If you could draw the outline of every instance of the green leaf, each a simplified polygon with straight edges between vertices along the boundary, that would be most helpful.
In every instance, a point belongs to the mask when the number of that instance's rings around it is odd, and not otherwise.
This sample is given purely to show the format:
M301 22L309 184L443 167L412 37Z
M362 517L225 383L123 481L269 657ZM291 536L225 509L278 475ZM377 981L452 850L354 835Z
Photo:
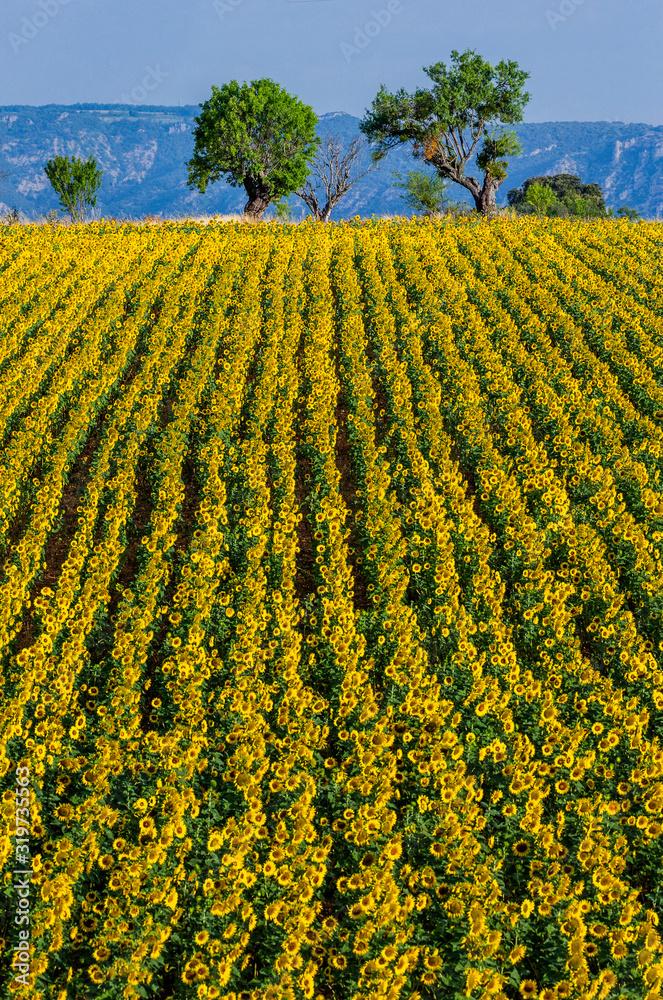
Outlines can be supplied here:
M247 209L254 199L259 199L264 211L268 204L298 190L310 172L308 166L321 140L315 133L317 118L312 108L302 103L269 78L240 85L234 80L220 88L213 86L212 95L201 107L201 113L196 119L194 155L188 164L189 174L188 185L204 193L208 184L223 178L232 186L244 185L249 197Z

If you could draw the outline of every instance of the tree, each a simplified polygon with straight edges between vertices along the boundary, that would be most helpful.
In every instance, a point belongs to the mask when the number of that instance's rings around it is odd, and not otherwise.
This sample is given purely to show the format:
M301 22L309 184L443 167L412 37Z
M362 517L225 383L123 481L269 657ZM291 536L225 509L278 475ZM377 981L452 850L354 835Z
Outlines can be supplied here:
M293 212L292 207L286 202L282 202L280 199L275 201L274 205L275 207L275 213L274 218L280 222L287 222L291 220Z
M625 206L621 206L617 211L617 216L622 218L626 218L629 222L634 222L642 218L640 214L635 209Z
M248 198L244 211L247 220L258 221L271 202L293 193L302 185L309 172L308 164L314 156L319 140L315 135L316 116L312 108L302 103L269 78L240 85L234 80L220 88L213 86L211 98L199 107L203 110L196 119L194 155L188 163L189 173L188 185L204 193L208 183L213 183L223 176L232 187L244 185Z
M394 171L393 175L398 181L394 186L403 189L406 193L400 196L414 212L423 212L426 217L439 214L444 211L447 201L445 196L448 183L445 179L436 175L432 176L420 171L408 171L405 181L399 172Z
M533 208L537 215L542 216L557 200L554 191L547 185L537 182L529 187L525 200L525 203L529 205Z
M531 211L532 207L528 199L528 192L535 184L544 184L552 191L556 200L551 203L548 213L560 216L591 217L607 217L607 211L601 187L597 183L583 184L578 176L569 174L556 174L558 175L532 177L524 181L520 188L509 190L507 197L508 203L521 214Z
M383 84L359 128L369 139L378 143L373 155L374 162L380 159L391 149L402 143L413 142L414 156L423 158L435 168L440 176L449 179L470 191L478 212L485 214L495 207L495 193L505 178L508 164L505 158L522 152L514 132L486 131L492 124L521 122L523 108L531 96L521 90L529 74L519 69L516 63L502 61L494 68L471 49L461 55L453 50L451 70L441 62L423 69L435 85L430 91L419 88L411 95L401 88L395 95L388 92ZM465 166L474 154L483 136L483 145L476 158L478 168L484 172L483 183L465 173Z
M60 199L62 210L70 213L72 223L84 220L90 208L96 205L97 198L96 193L100 186L103 172L98 169L95 159L91 156L86 162L72 156L71 163L68 157L56 157L47 163L44 170L53 188Z
M313 165L312 172L324 191L324 206L320 207L317 193L311 182L307 180L305 186L296 192L309 209L315 221L328 222L332 210L342 197L357 181L377 167L370 167L359 174L365 143L361 138L354 138L343 155L343 145L339 137L326 133ZM355 176L350 179L354 168Z

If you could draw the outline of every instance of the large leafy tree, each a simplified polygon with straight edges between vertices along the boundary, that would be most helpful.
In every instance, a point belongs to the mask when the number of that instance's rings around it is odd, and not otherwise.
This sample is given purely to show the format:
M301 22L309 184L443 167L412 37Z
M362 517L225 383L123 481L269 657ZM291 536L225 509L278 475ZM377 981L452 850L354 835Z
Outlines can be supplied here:
M531 96L522 89L529 75L513 61L502 61L494 68L471 49L461 54L453 50L451 69L440 62L423 69L434 84L430 90L419 88L411 95L402 89L392 95L383 84L359 128L376 145L372 156L376 162L399 144L412 142L414 157L422 157L435 167L440 177L449 179L467 189L474 199L477 211L484 214L495 206L495 193L507 175L507 157L521 153L515 133L495 127L522 121L522 111ZM482 182L465 174L465 166L473 155L484 176ZM478 155L477 148L483 139Z
M84 221L90 209L96 205L98 190L101 184L103 173L97 166L96 161L91 155L86 162L79 159L57 156L52 160L48 161L44 170L54 190L59 197L62 209L70 214L71 222Z
M312 108L304 104L270 79L261 79L240 85L234 80L220 88L213 86L211 98L199 107L203 110L196 119L194 155L188 164L189 172L188 186L205 193L207 185L223 177L234 187L244 185L248 198L244 211L246 218L256 222L271 203L294 192L302 185L309 173L308 164L314 157L319 140L314 133L318 118Z
M607 213L603 192L598 183L583 183L579 176L563 173L561 174L537 176L526 179L520 187L509 191L507 197L508 203L519 213L527 213L532 203L530 196L532 189L544 186L552 193L551 203L547 210L548 214L561 215L575 215L583 217L605 217Z

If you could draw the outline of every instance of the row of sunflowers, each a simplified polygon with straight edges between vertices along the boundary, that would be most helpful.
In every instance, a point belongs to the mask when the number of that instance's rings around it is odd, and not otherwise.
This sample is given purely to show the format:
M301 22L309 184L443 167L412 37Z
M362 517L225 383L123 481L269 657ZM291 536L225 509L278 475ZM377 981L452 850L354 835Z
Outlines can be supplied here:
M428 1000L505 998L651 1000L662 996L663 725L663 285L660 226L523 220L277 226L228 224L8 229L0 238L0 684L0 768L6 836L0 841L5 916L0 927L4 988L20 1000L180 1000ZM30 872L29 891L17 890L17 870Z

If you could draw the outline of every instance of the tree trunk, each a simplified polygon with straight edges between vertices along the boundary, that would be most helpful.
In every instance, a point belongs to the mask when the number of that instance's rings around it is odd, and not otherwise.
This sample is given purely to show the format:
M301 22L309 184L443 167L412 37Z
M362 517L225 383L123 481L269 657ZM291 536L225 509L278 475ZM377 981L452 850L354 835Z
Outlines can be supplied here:
M480 200L477 204L477 210L482 214L486 214L490 211L496 209L496 192L501 182L499 179L492 177L489 169L485 175L483 186L480 193Z
M271 201L271 191L269 185L259 180L252 177L247 177L244 181L244 185L248 198L248 200L244 208L244 217L249 221L258 221L269 205Z
M457 181L471 193L475 203L475 208L478 213L483 215L487 214L496 207L496 202L495 195L501 181L492 177L489 170L484 177L484 181L481 187L474 177L463 177Z
M434 157L429 160L433 165L438 167L438 172L440 176L450 179L470 192L474 200L476 211L484 216L496 207L496 192L501 183L500 179L491 176L490 171L486 172L482 187L474 177L466 176L460 171L441 171Z
M314 222L327 221L325 218L323 221L323 212L325 211L320 209L318 199L311 184L307 181L305 187L296 193L305 204L311 213Z

